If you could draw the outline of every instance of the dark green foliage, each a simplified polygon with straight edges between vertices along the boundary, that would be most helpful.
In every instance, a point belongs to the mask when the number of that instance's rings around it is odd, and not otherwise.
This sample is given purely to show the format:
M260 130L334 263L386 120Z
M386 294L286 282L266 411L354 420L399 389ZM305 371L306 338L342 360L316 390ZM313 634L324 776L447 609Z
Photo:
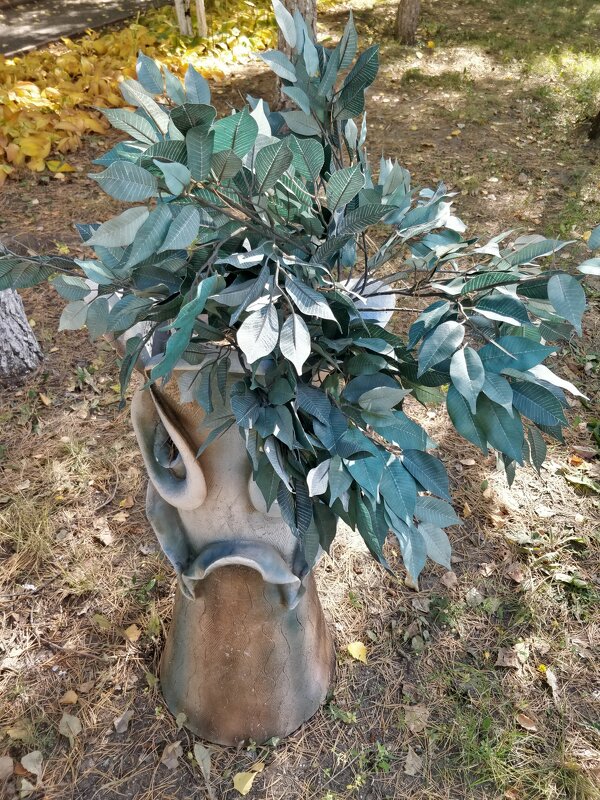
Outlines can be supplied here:
M416 579L428 556L448 568L451 548L443 528L459 523L449 501L448 477L425 431L402 410L407 393L424 402L445 400L453 426L483 451L498 449L510 481L517 465L529 459L538 472L545 455L543 432L560 439L565 419L563 390L579 393L541 363L556 349L545 343L579 332L586 299L579 279L538 263L569 243L528 236L503 245L509 234L500 234L484 245L463 238L445 186L418 191L411 189L409 172L383 157L376 172L368 159L365 144L365 90L376 80L378 49L372 46L356 58L357 37L351 17L340 42L333 50L314 43L303 20L276 6L276 16L293 53L291 60L275 50L261 55L280 78L294 109L276 114L254 97L239 111L218 120L205 79L190 67L183 85L169 71L140 55L137 81L123 81L123 94L136 111L106 110L110 123L132 137L95 162L105 168L91 177L115 199L138 204L102 225L79 225L82 239L95 250L94 261L0 256L0 288L32 286L49 278L68 304L60 322L63 329L87 325L92 338L144 324L128 341L121 376L124 391L139 355L158 330L166 343L149 380L169 380L181 359L200 370L185 394L205 409L212 441L235 423L244 437L253 474L269 508L276 501L311 565L320 546L329 549L338 516L358 530L374 557L384 564L383 545L390 529L397 537L407 569ZM407 342L385 329L398 296L431 300L412 323ZM227 391L227 376L232 357L238 360L243 377ZM583 274L599 274L600 258L590 258L580 267ZM590 236L589 249L600 248L600 228ZM89 296L86 279L97 286L97 297Z

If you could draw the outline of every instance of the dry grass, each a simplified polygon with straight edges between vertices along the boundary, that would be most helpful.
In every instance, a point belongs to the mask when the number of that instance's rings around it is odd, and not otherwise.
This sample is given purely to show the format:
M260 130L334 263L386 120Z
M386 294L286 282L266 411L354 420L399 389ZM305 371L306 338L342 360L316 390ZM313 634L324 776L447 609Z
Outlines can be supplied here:
M453 433L443 412L413 408L438 444L453 484L456 508L466 523L453 531L455 586L436 568L427 569L417 592L407 587L392 544L389 553L398 577L383 574L353 537L338 542L316 570L320 593L338 648L337 677L330 702L294 736L265 748L213 749L213 780L217 798L233 799L232 776L261 758L266 764L249 797L264 800L385 800L599 800L600 744L598 672L599 496L581 493L567 478L598 477L598 458L578 462L574 448L594 446L586 425L597 413L598 369L583 353L598 353L600 322L597 293L591 293L584 348L566 347L559 356L561 372L591 396L589 408L574 405L565 445L552 445L541 478L524 468L509 492L491 457L485 460ZM155 677L174 592L171 570L159 554L143 512L144 475L127 416L117 408L115 359L107 347L91 347L82 334L56 334L59 305L50 291L26 291L27 307L47 357L42 372L22 392L2 394L0 456L0 751L17 759L38 748L44 757L43 790L31 796L39 800L169 800L208 797L200 771L190 756L195 741L164 708ZM534 224L550 233L579 234L600 218L599 169L582 133L564 126L578 116L572 100L565 114L553 118L544 75L501 55L494 43L494 25L503 32L502 15L470 0L473 18L438 26L440 3L424 3L424 37L435 39L435 49L403 49L385 39L385 70L372 98L373 153L381 145L410 164L418 183L442 175L460 192L460 212L479 233ZM76 248L72 221L107 218L112 209L80 174L49 186L31 176L0 198L0 238L14 237L45 249L57 242ZM379 38L388 31L394 4L354 2L359 26ZM216 92L223 108L248 90L257 95L272 88L258 71L247 71L235 83ZM71 744L57 729L64 710L77 716L83 728ZM173 772L159 761L166 743L181 741L184 755ZM495 666L499 651L517 646L523 661L517 669ZM351 660L345 646L356 639L367 643L368 665ZM128 709L134 712L128 733L116 734L112 721ZM416 777L404 773L409 747L424 761ZM341 9L329 4L322 26L339 29ZM409 711L416 706L427 718L424 730L415 733ZM91 143L78 162L82 170L106 143ZM73 707L59 703L70 688L79 695ZM479 37L478 14L483 14L488 38ZM141 631L135 642L124 632L133 624ZM536 730L523 729L517 715L525 715ZM558 682L554 694L547 680L548 668ZM15 796L12 780L3 786L7 797Z

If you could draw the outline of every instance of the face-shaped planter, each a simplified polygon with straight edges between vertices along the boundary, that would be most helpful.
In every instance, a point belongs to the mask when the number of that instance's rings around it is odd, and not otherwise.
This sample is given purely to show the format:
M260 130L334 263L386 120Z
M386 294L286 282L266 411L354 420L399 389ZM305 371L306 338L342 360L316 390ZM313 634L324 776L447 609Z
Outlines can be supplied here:
M163 549L179 575L179 586L172 622L161 663L161 687L172 714L185 713L188 727L195 733L218 744L234 744L250 738L258 742L287 735L314 714L325 698L336 661L311 572L307 568L296 541L274 505L267 514L261 492L253 481L244 443L235 425L205 449L198 460L195 455L209 431L202 428L203 410L195 403L182 403L175 380L166 387L139 390L132 402L132 421L148 474L147 515Z

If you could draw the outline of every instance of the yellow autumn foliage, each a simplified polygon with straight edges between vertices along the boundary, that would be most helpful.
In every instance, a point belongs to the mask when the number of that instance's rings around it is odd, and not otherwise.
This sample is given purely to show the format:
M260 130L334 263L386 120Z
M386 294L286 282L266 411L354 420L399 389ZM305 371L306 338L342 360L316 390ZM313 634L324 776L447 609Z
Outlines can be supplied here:
M63 38L60 44L8 58L0 56L0 185L20 167L39 172L49 169L52 173L73 171L65 157L79 148L84 136L89 133L103 133L110 127L104 117L95 109L99 107L118 107L126 105L118 89L119 79L135 76L135 66L138 50L160 60L182 78L189 62L208 78L217 79L225 76L228 66L248 58L251 53L273 47L276 39L273 17L269 0L213 0L207 3L209 36L204 39L180 35L172 6L150 11L128 26L103 32L88 30L84 36L75 40Z

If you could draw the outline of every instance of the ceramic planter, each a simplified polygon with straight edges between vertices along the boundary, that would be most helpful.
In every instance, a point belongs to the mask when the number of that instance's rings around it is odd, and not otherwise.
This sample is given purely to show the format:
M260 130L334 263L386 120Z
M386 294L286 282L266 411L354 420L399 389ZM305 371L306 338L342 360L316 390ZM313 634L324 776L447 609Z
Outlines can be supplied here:
M160 677L163 694L172 714L186 714L186 725L196 734L215 743L231 745L250 739L260 742L289 734L314 714L325 699L334 670L335 656L312 574L308 569L295 539L274 505L267 514L263 498L252 477L242 437L235 425L205 449L198 460L195 455L208 433L202 426L204 412L195 402L183 402L178 388L199 374L192 366L165 387L139 390L132 401L132 421L148 474L147 515L162 548L177 572L179 585L171 625L161 662Z

